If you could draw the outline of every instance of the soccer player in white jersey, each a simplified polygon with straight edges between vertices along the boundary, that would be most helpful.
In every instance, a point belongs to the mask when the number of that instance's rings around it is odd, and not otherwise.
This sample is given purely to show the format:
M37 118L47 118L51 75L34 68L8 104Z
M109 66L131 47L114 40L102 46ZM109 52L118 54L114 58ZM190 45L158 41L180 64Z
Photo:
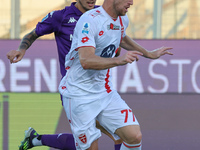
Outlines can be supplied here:
M91 150L98 150L98 139L101 135L100 131L95 126L95 120L97 119L103 127L113 135L116 139L120 137L123 141L121 148L121 150L141 150L141 144L142 136L139 124L131 109L120 96L113 87L110 81L110 68L140 60L138 56L143 56L152 59L156 59L165 54L172 55L170 47L163 47L150 51L147 50L138 44L133 40L127 36L125 31L129 21L126 13L129 7L133 4L133 0L104 0L102 7L91 10L82 15L76 25L71 48L69 53L66 57L65 66L67 70L67 73L60 83L59 90L63 97L63 105L70 123L71 129L77 144L77 149L84 150L86 149ZM122 56L118 57L114 57L119 46L120 46L128 51Z

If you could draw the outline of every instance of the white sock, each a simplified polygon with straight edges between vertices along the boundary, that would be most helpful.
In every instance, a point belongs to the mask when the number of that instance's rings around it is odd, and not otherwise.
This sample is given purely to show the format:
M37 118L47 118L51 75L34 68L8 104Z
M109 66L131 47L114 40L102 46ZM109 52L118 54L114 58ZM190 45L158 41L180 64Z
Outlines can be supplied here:
M32 141L33 146L42 146L42 144L41 140L39 140L36 138L35 137Z
M137 144L128 144L124 142L123 142L121 146L120 150L141 150L141 143Z

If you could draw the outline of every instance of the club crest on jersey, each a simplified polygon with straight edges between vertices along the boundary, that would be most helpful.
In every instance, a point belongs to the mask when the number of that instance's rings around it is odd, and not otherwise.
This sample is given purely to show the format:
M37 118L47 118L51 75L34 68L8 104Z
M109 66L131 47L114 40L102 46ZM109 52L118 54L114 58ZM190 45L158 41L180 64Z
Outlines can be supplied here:
M89 33L90 24L88 23L84 23L82 31L82 33L90 34Z
M111 23L109 24L111 25L107 25L107 29L110 30L119 30L120 28L120 26L115 25Z
M82 143L86 144L87 142L87 138L85 134L80 134L78 138L79 138Z
M103 57L109 58L113 56L113 52L114 53L116 49L115 45L112 44L110 45L105 48L104 49L102 52L100 56Z

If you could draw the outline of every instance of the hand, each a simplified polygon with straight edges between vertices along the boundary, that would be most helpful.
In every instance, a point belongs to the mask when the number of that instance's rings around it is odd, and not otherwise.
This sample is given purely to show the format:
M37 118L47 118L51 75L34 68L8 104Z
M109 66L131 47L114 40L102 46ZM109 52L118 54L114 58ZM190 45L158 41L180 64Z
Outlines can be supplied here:
M7 53L7 57L10 61L11 65L13 63L16 63L22 59L25 54L26 50L12 50Z
M127 52L126 53L126 54L120 57L119 56L120 61L119 65L124 65L128 63L132 63L134 61L138 61L139 59L138 55L142 55L140 56L144 55L140 52L136 51L129 51Z
M173 49L170 47L162 47L157 49L156 49L150 52L151 53L151 57L149 58L156 59L166 54L171 55L172 55L174 54L168 51L169 50Z

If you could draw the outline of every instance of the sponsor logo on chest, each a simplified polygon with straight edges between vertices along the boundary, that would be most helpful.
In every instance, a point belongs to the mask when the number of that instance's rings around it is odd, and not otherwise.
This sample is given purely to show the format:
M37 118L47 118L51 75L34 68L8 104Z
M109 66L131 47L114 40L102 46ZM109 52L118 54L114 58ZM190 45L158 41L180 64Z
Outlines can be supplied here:
M70 17L70 18L68 22L69 23L73 23L78 21L73 17Z
M120 30L120 26L116 25L115 25L112 23L109 24L111 25L107 25L107 29L110 30Z

